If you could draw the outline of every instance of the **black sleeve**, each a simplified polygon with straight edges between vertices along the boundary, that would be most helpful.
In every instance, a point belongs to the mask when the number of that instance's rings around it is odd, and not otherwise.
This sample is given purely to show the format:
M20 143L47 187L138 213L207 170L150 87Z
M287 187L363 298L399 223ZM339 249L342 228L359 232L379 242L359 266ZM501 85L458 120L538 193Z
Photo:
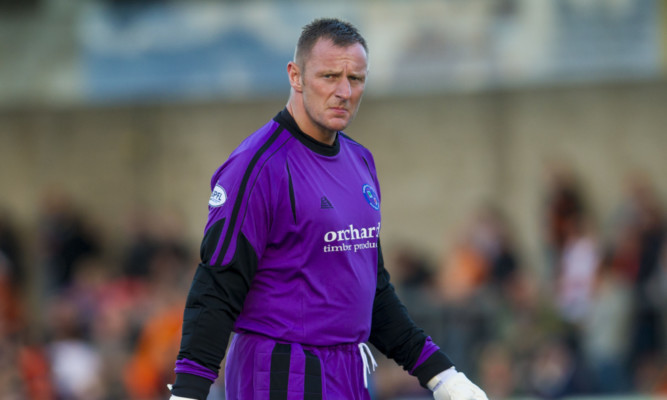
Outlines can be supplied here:
M178 359L188 359L217 373L226 350L229 338L235 321L241 311L253 277L257 268L257 256L252 246L242 233L238 236L236 253L232 262L223 266L211 265L210 261L218 241L220 229L225 220L220 220L208 230L202 243L202 262L197 269L187 299L184 313L181 344ZM212 382L205 378L190 374L178 373L172 389L173 395L201 400L206 399Z
M408 371L415 370L411 373L418 378L421 385L425 387L427 382L440 372L454 365L443 352L438 350L416 368L414 368L423 349L427 336L421 328L417 327L409 316L406 308L398 298L390 281L389 273L385 268L380 244L378 242L378 262L377 285L373 309L371 332L369 341L383 354L396 362Z

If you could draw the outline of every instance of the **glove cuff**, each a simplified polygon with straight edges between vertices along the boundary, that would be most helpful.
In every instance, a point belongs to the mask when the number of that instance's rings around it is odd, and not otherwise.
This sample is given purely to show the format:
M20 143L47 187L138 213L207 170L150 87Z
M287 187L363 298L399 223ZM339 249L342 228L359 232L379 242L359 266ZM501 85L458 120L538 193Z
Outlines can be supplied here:
M212 382L208 379L195 375L184 373L176 373L176 379L171 391L173 396L182 397L189 399L204 400L207 398Z
M453 366L453 364L441 350L435 352L430 356L420 365L416 368L412 374L417 377L421 386L426 388L429 380L439 373Z
M441 372L428 381L427 386L431 391L435 391L442 384L449 379L454 376L459 372L453 366Z

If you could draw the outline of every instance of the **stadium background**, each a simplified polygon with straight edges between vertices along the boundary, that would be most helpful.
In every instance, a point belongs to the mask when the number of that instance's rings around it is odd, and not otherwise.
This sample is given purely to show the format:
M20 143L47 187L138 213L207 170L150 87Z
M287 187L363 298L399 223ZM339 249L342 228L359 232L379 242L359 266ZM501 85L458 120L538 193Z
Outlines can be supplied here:
M369 42L371 71L361 111L347 132L374 153L382 184L383 240L388 266L413 316L494 399L534 397L665 396L667 386L667 259L663 256L667 125L667 4L660 0L529 0L307 2L30 0L0 2L0 261L1 282L0 399L159 399L168 396L163 384L170 381L183 301L196 261L206 215L210 175L240 141L283 107L289 92L284 70L301 27L317 16L336 16L355 22ZM375 398L419 398L426 394L404 373L383 360L373 377ZM221 381L210 397L220 399Z

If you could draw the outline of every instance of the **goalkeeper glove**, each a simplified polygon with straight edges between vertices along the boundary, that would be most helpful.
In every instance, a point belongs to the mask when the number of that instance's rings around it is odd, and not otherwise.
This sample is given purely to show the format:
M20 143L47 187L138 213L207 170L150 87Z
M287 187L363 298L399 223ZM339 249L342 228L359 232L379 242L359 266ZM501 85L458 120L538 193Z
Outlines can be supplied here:
M432 378L427 384L428 388L432 390L435 400L488 400L486 393L473 383L461 372L457 372L455 368L451 367Z

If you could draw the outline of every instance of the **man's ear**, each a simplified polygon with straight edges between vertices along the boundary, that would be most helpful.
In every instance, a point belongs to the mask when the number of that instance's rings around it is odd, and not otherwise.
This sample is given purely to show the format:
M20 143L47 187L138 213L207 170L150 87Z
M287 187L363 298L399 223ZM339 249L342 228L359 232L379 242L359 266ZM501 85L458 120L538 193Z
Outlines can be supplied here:
M300 92L302 89L302 78L301 71L298 65L294 61L290 61L287 66L287 71L290 85L295 91Z

